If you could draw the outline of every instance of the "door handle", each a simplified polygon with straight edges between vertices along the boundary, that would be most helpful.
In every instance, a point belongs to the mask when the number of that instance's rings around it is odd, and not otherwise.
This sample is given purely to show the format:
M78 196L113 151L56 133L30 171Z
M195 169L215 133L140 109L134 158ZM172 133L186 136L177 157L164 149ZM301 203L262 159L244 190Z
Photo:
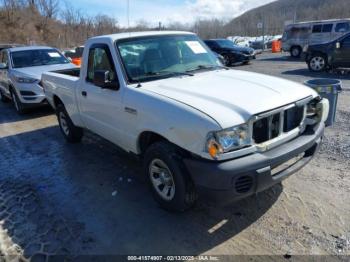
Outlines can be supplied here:
M87 96L87 92L85 91L83 91L81 92L82 96L86 97Z

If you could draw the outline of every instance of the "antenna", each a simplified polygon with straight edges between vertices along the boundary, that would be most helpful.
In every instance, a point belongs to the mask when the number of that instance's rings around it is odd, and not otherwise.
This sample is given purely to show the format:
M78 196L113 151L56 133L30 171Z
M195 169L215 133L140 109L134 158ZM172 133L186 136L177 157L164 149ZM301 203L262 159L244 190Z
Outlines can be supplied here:
M127 0L127 28L129 32L130 29L130 0Z

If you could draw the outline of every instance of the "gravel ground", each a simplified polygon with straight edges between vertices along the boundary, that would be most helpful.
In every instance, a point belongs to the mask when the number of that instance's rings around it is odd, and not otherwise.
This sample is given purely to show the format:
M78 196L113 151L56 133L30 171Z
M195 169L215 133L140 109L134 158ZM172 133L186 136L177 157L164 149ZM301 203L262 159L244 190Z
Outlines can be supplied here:
M276 255L275 259L288 259L298 255L333 255L332 259L345 261L350 253L350 170L350 76L343 72L310 74L303 62L293 60L282 54L263 54L250 65L239 67L237 69L264 73L290 79L298 82L317 77L342 78L345 91L340 95L336 125L327 129L325 140L320 153L308 166L279 185L258 195L224 207L211 206L201 202L192 210L184 214L173 214L161 210L151 197L137 162L115 146L92 134L88 134L79 145L70 145L65 143L58 129L55 117L49 109L40 109L23 116L17 116L10 104L0 104L0 254L10 259L18 255L24 260L41 261L62 261L56 255L61 255L71 260L77 260L79 255L201 255ZM88 261L88 256L81 261Z

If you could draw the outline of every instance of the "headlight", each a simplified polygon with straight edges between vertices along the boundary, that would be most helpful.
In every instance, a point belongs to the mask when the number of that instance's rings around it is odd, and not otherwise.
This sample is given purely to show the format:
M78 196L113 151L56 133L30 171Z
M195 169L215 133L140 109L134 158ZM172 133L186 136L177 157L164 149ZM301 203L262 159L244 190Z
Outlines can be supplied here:
M308 121L309 122L307 123L312 125L317 123L324 122L327 120L329 112L329 102L327 99L323 98L322 100L314 100L310 102L307 106L307 113L306 117Z
M251 144L251 138L249 134L249 128L247 124L243 124L238 126L226 129L221 131L209 133L206 148L207 152L209 153L211 157L216 158L220 154L231 151L240 149L247 146Z
M32 78L27 77L23 77L15 76L15 78L16 82L20 83L31 84L29 83L34 83L38 81L39 81L39 80Z
M329 110L329 103L328 99L324 98L317 104L317 111L320 118L321 122L326 122L327 118L328 120Z

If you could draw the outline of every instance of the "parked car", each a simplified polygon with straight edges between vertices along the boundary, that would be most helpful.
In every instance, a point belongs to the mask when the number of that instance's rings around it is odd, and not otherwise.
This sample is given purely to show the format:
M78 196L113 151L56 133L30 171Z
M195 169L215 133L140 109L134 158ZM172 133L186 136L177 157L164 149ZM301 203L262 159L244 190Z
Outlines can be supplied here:
M4 49L16 47L20 47L24 45L14 44L0 44L0 51Z
M84 129L88 129L118 145L126 151L137 155L142 159L144 173L148 180L155 199L166 209L183 211L193 206L198 196L208 196L224 202L240 199L264 190L286 178L306 165L316 153L321 142L329 109L328 99L323 99L313 90L303 85L270 76L225 68L219 65L216 57L204 43L194 34L185 32L158 31L156 32L125 33L91 38L86 42L81 70L74 69L43 73L42 80L47 99L56 110L61 132L68 142L75 143L81 141Z
M204 41L212 51L221 55L224 59L224 64L227 66L231 66L238 63L242 63L246 64L250 62L252 60L256 58L256 55L254 49L247 47L242 47L235 45L232 41L225 39L214 39L210 40L204 40Z
M349 32L350 32L350 19L337 19L333 20L324 20L318 21L304 22L288 25L285 27L285 31L282 38L282 47L283 51L290 52L292 57L300 57L301 54L306 45L311 45L320 44L333 41L334 40Z
M249 47L250 45L250 38L248 37L237 37L233 42L236 46L245 47ZM228 40L230 40L229 38Z
M317 72L326 70L327 68L350 67L350 33L348 34L328 43L306 46L304 50L305 52L306 63L307 63L310 70L311 71Z
M282 35L274 35L276 36L271 36L266 42L266 47L267 49L271 49L272 47L272 43L275 41L282 41Z
M80 47L76 47L72 50L68 50L63 52L64 56L68 58L71 62L77 66L81 67L81 59L83 54L84 46L78 46Z
M46 99L41 84L41 75L43 72L74 68L76 67L68 61L58 50L51 47L32 46L28 47L20 47L5 49L0 52L0 99L4 102L12 100L16 110L21 115L27 108L40 106L46 104Z

